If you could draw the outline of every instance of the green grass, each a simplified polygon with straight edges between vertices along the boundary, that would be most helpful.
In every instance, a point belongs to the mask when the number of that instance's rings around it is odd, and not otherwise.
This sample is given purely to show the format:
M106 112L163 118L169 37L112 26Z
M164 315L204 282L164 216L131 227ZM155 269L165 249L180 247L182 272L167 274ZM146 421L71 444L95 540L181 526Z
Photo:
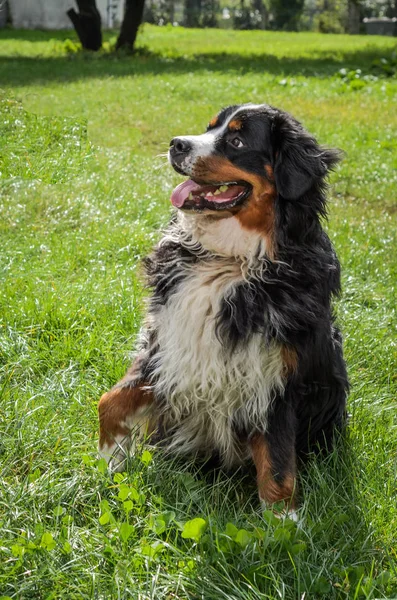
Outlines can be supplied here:
M396 347L397 79L386 76L379 59L391 60L396 41L390 38L259 32L199 31L145 26L139 40L141 51L134 58L74 53L74 45L63 42L71 33L0 31L0 236L0 595L21 599L98 598L240 600L397 598L397 488ZM175 134L201 132L210 118L224 105L242 101L267 102L293 112L323 143L344 149L347 157L332 178L329 231L342 261L344 294L337 308L345 339L345 348L352 388L349 403L352 418L346 440L324 461L313 461L300 477L302 524L274 522L270 514L260 515L253 475L228 477L219 473L202 474L196 466L170 462L155 451L138 454L127 474L110 479L96 458L97 428L96 405L99 396L124 373L142 316L145 295L138 262L152 247L170 214L169 192L180 179L157 157ZM341 68L362 73L337 75Z

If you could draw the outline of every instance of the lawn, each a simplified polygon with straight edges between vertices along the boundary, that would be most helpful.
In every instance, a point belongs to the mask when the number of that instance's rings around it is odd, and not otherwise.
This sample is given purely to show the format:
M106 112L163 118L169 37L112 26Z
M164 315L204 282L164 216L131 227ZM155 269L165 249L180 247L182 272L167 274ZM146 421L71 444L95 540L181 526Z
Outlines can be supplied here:
M0 270L0 598L32 599L275 600L389 599L397 597L397 368L396 322L397 240L397 79L392 59L397 45L392 38L261 32L204 31L144 26L136 57L116 57L107 49L95 56L77 53L73 34L0 30ZM261 514L252 476L201 473L199 467L169 460L153 449L141 449L127 472L110 478L96 455L97 433L96 401L124 373L142 316L145 291L139 261L152 248L171 213L169 198L172 187L181 181L160 156L174 135L200 132L222 106L246 101L267 102L292 112L324 144L343 148L346 158L331 179L328 230L343 264L343 295L337 306L352 387L348 405L352 416L346 438L326 460L313 460L301 474L301 522L278 521L268 512Z

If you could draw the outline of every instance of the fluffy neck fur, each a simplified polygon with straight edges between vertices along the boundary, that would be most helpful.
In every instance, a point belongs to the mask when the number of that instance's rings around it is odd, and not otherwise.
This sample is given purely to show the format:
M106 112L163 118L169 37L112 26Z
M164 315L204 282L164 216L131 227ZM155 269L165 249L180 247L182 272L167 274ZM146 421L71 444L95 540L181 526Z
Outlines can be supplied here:
M222 257L233 258L251 267L255 263L266 258L266 239L259 233L245 230L235 217L220 218L204 215L194 215L178 213L174 225L165 237L169 239L169 235L189 250L201 247L204 254Z

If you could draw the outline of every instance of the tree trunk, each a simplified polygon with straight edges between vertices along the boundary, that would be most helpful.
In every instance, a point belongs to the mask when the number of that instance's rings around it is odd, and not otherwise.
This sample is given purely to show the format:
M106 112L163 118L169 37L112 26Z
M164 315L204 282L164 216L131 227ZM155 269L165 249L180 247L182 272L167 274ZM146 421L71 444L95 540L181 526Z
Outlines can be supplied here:
M252 6L254 10L258 10L261 16L261 20L260 29L264 30L268 28L268 14L267 9L263 1L264 0L253 0L252 2Z
M79 11L78 13L73 9L68 10L67 13L75 29L83 47L85 49L96 51L99 50L102 44L101 23L101 19L100 14L96 6L95 0L76 0L77 6Z
M138 30L142 20L145 0L126 0L125 5L125 12L118 39L117 38L116 49L124 48L130 51L133 50Z
M390 0L389 4L386 11L386 16L389 18L397 18L397 0ZM395 30L395 36L396 34L396 28Z
M201 7L201 0L185 0L184 13L184 25L187 27L199 27L200 23Z
M360 30L360 3L356 0L348 0L348 25L347 29L349 34L359 34Z
M169 9L168 7L169 17L169 22L173 24L175 21L175 5L174 0L172 0L168 3Z

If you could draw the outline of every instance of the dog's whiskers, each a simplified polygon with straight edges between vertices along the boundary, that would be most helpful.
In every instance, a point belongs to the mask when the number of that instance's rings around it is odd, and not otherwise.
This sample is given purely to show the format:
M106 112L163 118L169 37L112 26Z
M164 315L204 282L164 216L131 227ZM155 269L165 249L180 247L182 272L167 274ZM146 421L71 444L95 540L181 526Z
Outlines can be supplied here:
M163 163L158 165L159 166L153 167L153 170L158 170L166 167L167 165L168 167L168 162Z

